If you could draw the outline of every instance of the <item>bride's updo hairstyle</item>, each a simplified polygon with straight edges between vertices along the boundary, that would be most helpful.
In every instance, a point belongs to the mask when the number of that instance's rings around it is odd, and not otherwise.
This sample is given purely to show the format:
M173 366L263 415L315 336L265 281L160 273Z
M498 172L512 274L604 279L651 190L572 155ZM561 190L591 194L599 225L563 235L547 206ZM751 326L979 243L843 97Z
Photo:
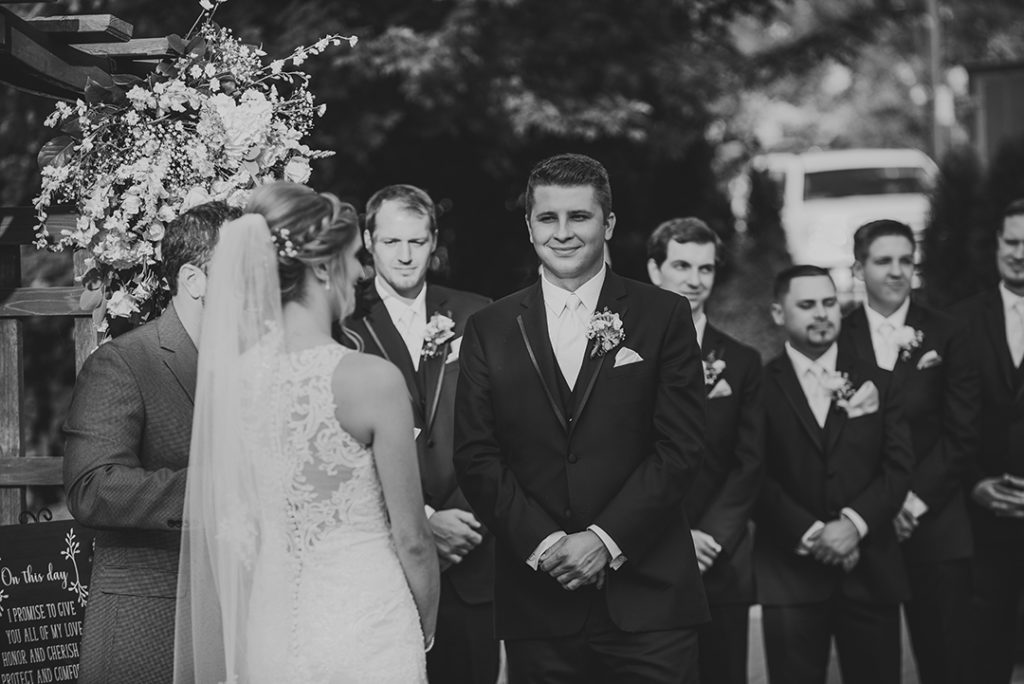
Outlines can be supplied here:
M331 276L339 282L344 276L342 254L359 236L358 214L352 205L342 202L332 193L319 193L306 186L289 182L275 182L255 188L246 209L247 213L260 214L266 220L278 254L278 268L282 303L305 300L305 270L319 264L330 264Z

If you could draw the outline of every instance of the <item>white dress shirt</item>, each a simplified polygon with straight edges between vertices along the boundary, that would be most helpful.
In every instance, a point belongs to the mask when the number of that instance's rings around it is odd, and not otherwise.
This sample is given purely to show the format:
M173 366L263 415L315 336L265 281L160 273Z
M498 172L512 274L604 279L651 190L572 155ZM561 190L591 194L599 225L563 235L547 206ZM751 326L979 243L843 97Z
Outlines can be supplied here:
M567 325L585 325L596 310L598 300L606 277L607 269L603 264L601 270L572 293L548 281L545 271L541 268L541 289L544 302L550 342L560 367L571 388L574 384L586 350L586 339L581 329L578 335L567 338L558 333ZM597 525L590 525L587 529L594 532L606 547L611 557L610 568L616 571L626 560L621 549L607 533ZM537 571L540 557L561 538L567 536L566 532L559 530L544 538L525 562L533 569ZM574 313L566 306L574 294L583 304L577 312L579 319L575 321L564 318ZM575 366L575 372L565 370L566 365ZM559 345L568 338L568 345Z
M879 367L889 371L893 370L899 357L900 349L896 343L894 332L905 325L906 318L910 302L908 297L899 308L887 317L877 312L868 305L864 307L870 332L876 363Z
M696 338L699 346L703 351L703 341L708 321L706 314L702 312L693 322L696 334Z
M414 299L410 299L400 296L384 279L377 275L374 281L375 288L409 352L414 368L418 369L423 344L427 321L427 317L425 298L427 288L425 284Z
M1019 367L1024 359L1024 297L1011 292L1006 286L1004 282L1000 282L999 289L1003 304L1007 339L1014 367Z
M793 366L805 395L819 425L823 428L831 402L831 398L827 390L822 385L820 379L823 371L835 373L838 347L835 343L815 361L797 350L787 341L784 349ZM824 521L818 520L813 523L804 534L796 551L800 556L809 553L812 537L825 526ZM841 511L842 515L852 522L862 539L868 534L868 527L863 518L852 508L844 507Z

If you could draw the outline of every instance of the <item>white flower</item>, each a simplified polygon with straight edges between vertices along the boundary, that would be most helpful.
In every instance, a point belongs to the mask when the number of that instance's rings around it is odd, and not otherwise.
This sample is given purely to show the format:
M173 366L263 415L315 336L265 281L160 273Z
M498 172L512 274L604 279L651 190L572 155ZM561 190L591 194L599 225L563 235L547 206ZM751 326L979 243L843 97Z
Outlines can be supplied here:
M310 177L311 171L309 162L306 158L298 156L293 156L286 164L284 170L284 179L292 182L302 184L306 183Z
M607 307L601 312L595 312L592 316L585 331L585 337L589 340L594 340L594 344L591 350L591 357L595 358L603 356L626 338L623 325L618 313L611 312Z
M211 201L211 194L205 188L198 186L194 186L188 190L183 199L179 211L184 212L196 206Z
M427 323L424 333L424 340L420 355L425 358L431 358L437 355L444 344L454 336L455 322L448 316L435 311Z
M897 346L900 351L900 359L904 361L909 360L913 351L921 345L924 339L924 335L922 331L917 330L911 326L905 325L893 331L891 339Z
M235 163L240 162L254 145L261 144L271 126L273 107L263 94L255 90L248 90L243 95L241 101L237 105L231 97L224 94L217 94L210 98L209 102L219 116L225 130L224 143L225 154Z
M136 299L124 290L116 290L111 294L106 307L107 314L113 317L130 317L136 308Z
M152 242L158 242L163 239L165 232L165 227L163 223L159 221L155 221L150 224L144 235L146 239Z

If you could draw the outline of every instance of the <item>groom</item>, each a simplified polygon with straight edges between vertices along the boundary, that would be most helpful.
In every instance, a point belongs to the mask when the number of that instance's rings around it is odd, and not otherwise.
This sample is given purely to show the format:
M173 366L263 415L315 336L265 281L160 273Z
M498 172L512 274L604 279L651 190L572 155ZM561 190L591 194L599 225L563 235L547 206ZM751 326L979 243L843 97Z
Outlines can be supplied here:
M584 155L562 154L540 162L531 172L526 193L527 227L542 266L539 282L472 315L465 330L456 403L456 471L465 496L496 539L495 623L498 637L506 640L510 682L697 682L696 626L709 618L683 502L704 454L704 385L700 353L686 299L618 276L605 267L604 247L615 226L608 176L602 164Z

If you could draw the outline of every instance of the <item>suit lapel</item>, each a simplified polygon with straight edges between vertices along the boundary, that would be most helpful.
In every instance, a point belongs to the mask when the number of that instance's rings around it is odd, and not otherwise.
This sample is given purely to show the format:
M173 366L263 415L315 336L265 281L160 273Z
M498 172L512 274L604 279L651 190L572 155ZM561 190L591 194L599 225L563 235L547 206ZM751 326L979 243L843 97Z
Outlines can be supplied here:
M591 353L597 340L592 340L587 346L584 358L574 391L574 406L569 428L571 434L592 393L598 377L605 364L605 359L614 352L615 348L596 358ZM621 279L609 269L606 274L605 281L594 313L600 313L607 307L612 314L618 314L621 320L625 321L625 317L628 307L625 285Z
M410 395L413 399L414 406L422 406L422 401L412 361L405 343L390 317L389 313L381 300L377 299L372 305L364 320L368 334L381 351L382 355L398 367L406 382Z
M900 383L905 382L907 378L916 368L916 364L921 355L928 349L929 340L926 332L919 348L912 350L907 360L901 359L902 351L897 351L897 360L894 370L894 375ZM911 302L906 318L905 325L919 331L924 331L926 320L926 316L923 309Z
M824 432L826 453L831 453L839 439L843 429L848 421L848 413L831 402L823 431ZM856 379L851 370L855 364L848 356L841 353L837 356L836 370L840 373L847 373L854 385L855 390L860 388L856 385Z
M158 320L157 325L160 345L164 352L163 357L164 363L185 394L190 404L194 404L197 370L197 350L195 345L184 328L172 303L167 308Z
M843 323L848 327L856 353L868 362L877 364L866 313L862 305L862 307L852 312Z
M523 310L517 317L517 324L532 365L539 378L550 406L561 424L567 428L567 421L557 394L557 378L553 351L551 347L541 286L539 280L534 286L528 289L521 303Z
M771 365L773 377L795 413L800 423L819 451L823 449L822 436L822 429L818 425L789 358L784 354Z
M1013 392L1013 380L1016 375L1016 370L1013 365L1006 334L1006 326L1002 298L997 287L992 293L985 305L984 317L986 330L991 346L993 355L999 368L997 373L1002 379L1008 391Z
M426 418L425 429L429 434L434 419L444 380L445 363L451 343L447 342L438 349L438 353L429 358L420 358L420 371L424 376L424 382L426 406L425 411ZM445 307L447 300L442 291L427 284L426 303L427 318L428 322L436 312L446 316L453 315Z

